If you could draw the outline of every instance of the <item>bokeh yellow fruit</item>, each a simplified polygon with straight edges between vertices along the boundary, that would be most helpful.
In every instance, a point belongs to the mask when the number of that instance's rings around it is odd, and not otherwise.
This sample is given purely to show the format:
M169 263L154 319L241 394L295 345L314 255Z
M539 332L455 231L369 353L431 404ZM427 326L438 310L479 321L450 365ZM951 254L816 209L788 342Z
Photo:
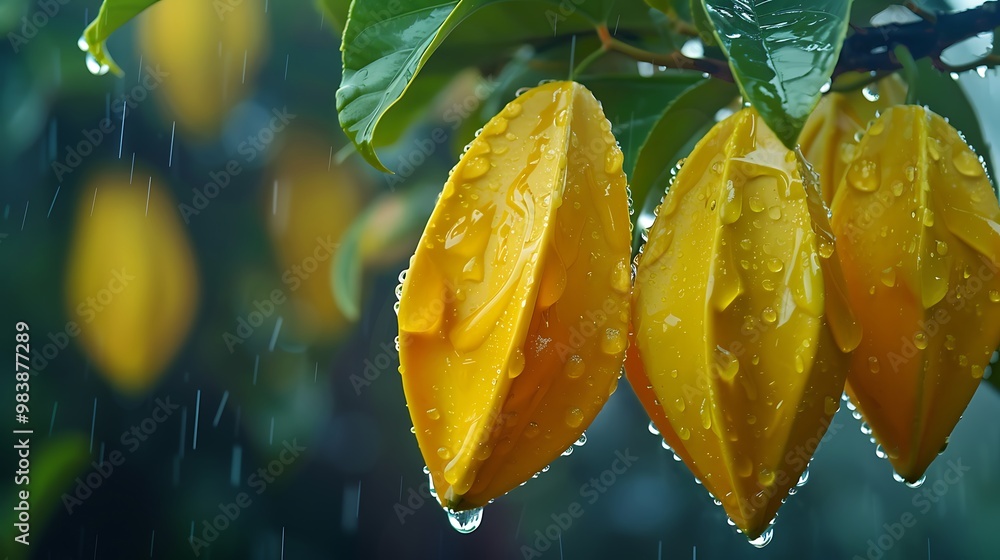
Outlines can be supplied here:
M765 532L790 488L796 484L838 408L846 375L847 355L861 335L837 286L842 287L829 228L815 184L803 182L803 169L794 153L786 149L753 109L744 109L714 126L683 164L664 199L639 259L632 300L633 350L627 370L631 384L665 440L723 506L735 524L751 539L768 540Z
M475 509L524 482L577 441L617 386L627 342L630 236L630 225L623 157L599 103L587 89L574 82L553 82L528 90L488 122L455 167L419 243L402 286L399 315L401 373L405 394L418 442L441 504L454 510Z
M1000 278L996 275L1000 257L1000 207L980 161L956 131L941 117L919 106L897 106L886 111L866 132L834 200L832 221L852 305L865 330L863 339L852 359L847 389L897 473L909 482L916 482L946 443L948 437L969 402L1000 339Z
M155 384L184 341L196 312L199 292L195 258L186 233L180 221L176 202L154 177L149 185L144 181L129 182L129 173L106 171L89 180L80 195L67 272L66 299L69 317L79 326L79 340L87 356L114 387L125 394L139 396Z
M856 137L863 132L867 124L880 112L904 102L906 94L906 86L899 77L893 74L877 82L866 90L860 89L845 93L832 92L824 95L806 123L799 138L802 153L819 174L821 191L826 205L832 203L835 192L853 156L857 141Z
M335 302L332 291L331 268L341 238L361 209L363 195L359 178L348 168L330 164L328 145L316 134L295 131L278 158L275 170L276 187L269 185L263 189L263 213L281 271L282 283L288 294L294 315L289 322L292 331L299 339L314 340L335 334L348 323Z
M264 0L245 0L233 5L223 2L207 2L203 0L170 0L155 3L141 16L137 37L144 64L157 68L165 75L157 88L165 100L167 120L176 120L180 130L195 136L210 137L218 132L230 109L249 93L269 41L267 19L264 9Z

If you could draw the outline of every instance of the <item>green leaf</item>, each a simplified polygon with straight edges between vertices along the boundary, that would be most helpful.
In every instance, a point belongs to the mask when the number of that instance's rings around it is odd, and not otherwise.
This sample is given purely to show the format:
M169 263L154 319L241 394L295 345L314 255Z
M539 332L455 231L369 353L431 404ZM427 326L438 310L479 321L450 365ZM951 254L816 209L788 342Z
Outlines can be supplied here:
M377 169L388 171L375 153L376 134L387 111L403 97L433 54L462 22L483 8L504 2L504 0L466 0L443 2L424 0L368 0L353 2L342 41L343 69L341 85L337 93L337 106L341 126L363 156ZM631 2L618 9L615 0L604 0L579 4L562 0L544 0L528 2L510 2L510 8L489 11L500 23L493 24L474 17L477 24L456 35L455 48L449 49L449 58L468 63L476 62L475 53L496 53L499 47L526 41L532 37L549 40L557 33L570 33L592 28L600 21L633 23L643 21L650 26L647 9L642 4Z
M45 526L56 510L62 506L60 497L85 466L89 457L86 438L80 434L57 435L34 445L31 452L33 458L29 486L31 502L31 544L39 543ZM7 533L14 530L13 524L17 522L16 512L9 508L3 517L5 530L2 535L6 543L12 543L14 535ZM11 545L12 558L26 557L30 551L29 547ZM14 494L4 500L4 504L18 504ZM12 493L19 487L9 487Z
M110 55L106 48L106 41L112 33L158 0L104 0L97 16L84 31L79 44L83 50L88 51L88 67L94 74L104 74L110 69L116 76L123 76L123 72Z
M670 72L648 77L633 75L607 75L591 77L581 77L577 80L589 88L602 104L606 116L612 122L614 136L620 144L624 155L623 168L628 176L632 177L640 148L646 144L650 132L661 119L666 107L684 92L694 85L705 81L702 74L694 72Z
M401 98L430 56L452 30L474 10L493 0L439 2L430 0L353 2L344 33L341 48L343 52L343 69L341 85L336 94L337 109L341 126L365 158L378 169L388 171L374 152L374 137L376 128L384 114Z
M317 8L330 22L332 27L338 34L342 34L347 21L351 0L314 0Z
M794 148L801 129L820 98L820 89L829 80L840 53L849 20L850 0L815 0L809 3L798 0L701 0L715 28L716 37L729 59L730 66L744 96L758 111L769 126L787 147Z
M669 104L651 130L638 152L634 171L630 183L631 196L635 204L643 204L642 208L647 208L645 201L653 200L653 204L659 200L669 183L672 169L681 158L685 157L704 132L715 123L715 114L731 102L739 93L733 85L719 80L701 80L690 87ZM636 236L640 235L642 229L638 227L634 229ZM643 213L638 212L637 220Z
M363 278L365 269L391 264L412 253L420 233L431 214L439 187L424 184L413 188L384 195L376 200L360 215L343 236L331 266L331 287L334 299L344 316L353 321L360 317L363 292Z
M702 0L690 0L690 11L693 22L699 33L699 36L705 46L715 46L718 44L714 34L714 25L709 17Z
M950 124L963 134L968 144L974 148L977 154L983 157L991 178L996 178L993 162L991 162L990 150L984 136L975 110L959 83L947 74L937 71L927 58L917 62L918 76L916 91L918 104L925 105L935 112L949 119ZM985 110L993 112L994 108L990 107Z

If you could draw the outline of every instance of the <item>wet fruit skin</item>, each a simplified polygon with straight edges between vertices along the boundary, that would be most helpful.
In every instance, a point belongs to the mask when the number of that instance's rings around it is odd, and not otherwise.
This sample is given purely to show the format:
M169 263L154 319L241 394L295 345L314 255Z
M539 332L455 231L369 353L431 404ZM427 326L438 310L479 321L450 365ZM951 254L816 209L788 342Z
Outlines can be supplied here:
M457 510L475 508L521 484L576 442L616 387L627 343L630 225L622 157L598 102L586 88L571 81L540 85L517 97L486 125L453 170L418 245L405 278L398 312L402 382L416 436L442 506Z
M627 365L628 379L665 440L723 506L737 526L752 539L765 532L786 494L797 481L838 407L846 375L847 355L861 336L843 297L825 212L814 182L804 186L797 156L785 148L752 109L744 109L716 125L698 144L680 169L661 205L639 260L632 303L633 343Z
M867 131L834 201L832 222L852 304L865 332L852 360L847 389L898 474L911 483L919 480L944 445L975 391L1000 337L1000 278L996 277L1000 253L1000 206L980 161L945 119L919 106L901 106L887 110Z
M93 178L81 192L67 271L66 300L68 317L79 325L81 346L98 371L119 391L129 396L141 396L156 382L186 337L196 312L199 292L194 254L178 215L176 202L154 177L147 188L138 183L130 184L129 173L103 172Z
M837 187L853 157L857 142L855 137L863 132L867 124L880 112L904 102L907 88L899 77L894 74L876 82L874 88L878 93L878 98L870 102L861 89L843 93L833 92L825 94L807 121L799 138L802 153L820 176L820 189L827 205L831 204Z

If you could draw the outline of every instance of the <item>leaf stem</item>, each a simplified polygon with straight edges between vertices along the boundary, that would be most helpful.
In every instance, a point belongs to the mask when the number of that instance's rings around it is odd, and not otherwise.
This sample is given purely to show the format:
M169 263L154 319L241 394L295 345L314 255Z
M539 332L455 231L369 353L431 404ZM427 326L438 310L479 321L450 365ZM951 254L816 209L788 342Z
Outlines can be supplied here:
M629 44L612 37L606 25L601 24L597 29L603 47L607 50L611 50L625 55L638 61L646 62L659 66L676 69L683 69L699 71L709 74L717 78L732 82L733 78L728 65L725 61L706 58L690 58L676 50L669 53L658 53L646 50Z
M907 104L915 104L917 99L916 94L918 78L918 71L915 59L908 48L904 45L900 44L894 47L893 52L896 58L902 66L904 78L907 83L907 92L905 102Z
M575 79L575 77L579 75L588 67L606 53L609 50L603 45L591 53L578 63L571 71L571 80Z

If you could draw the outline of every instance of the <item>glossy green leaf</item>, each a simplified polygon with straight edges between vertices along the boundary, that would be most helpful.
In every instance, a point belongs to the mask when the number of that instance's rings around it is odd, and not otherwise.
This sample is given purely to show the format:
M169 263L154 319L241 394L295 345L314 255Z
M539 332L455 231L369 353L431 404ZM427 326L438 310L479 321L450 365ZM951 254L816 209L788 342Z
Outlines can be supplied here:
M926 106L949 120L950 124L963 134L967 142L986 162L988 170L996 188L997 176L994 171L994 162L991 162L990 150L982 131L976 112L961 86L947 74L937 71L929 60L925 59L917 62L919 76L916 87L917 103ZM987 111L994 111L994 108L986 108Z
M101 74L105 73L110 69L115 75L122 76L123 72L110 55L106 47L106 41L112 33L158 0L104 0L97 16L88 26L83 33L79 46L88 52L88 67L92 72Z
M715 116L718 111L733 101L739 92L732 84L718 80L702 80L688 88L669 104L649 132L645 141L639 149L630 182L631 195L635 204L641 204L649 198L660 199L671 178L671 171L678 161L686 155L707 128L715 123ZM635 236L639 235L641 228L635 228Z
M707 46L716 46L717 44L714 32L714 25L709 17L702 0L690 0L690 11L692 20L696 28L703 43Z
M369 0L353 3L344 33L342 45L344 70L337 96L337 107L341 126L363 156L376 168L387 171L375 152L376 134L387 111L403 96L433 54L462 22L484 8L506 0L463 0L440 3L423 0ZM526 29L539 38L550 40L556 34L591 28L599 21L634 22L644 18L648 26L647 8L639 3L625 3L621 8L612 0L577 4L554 0L542 0L533 2L512 2L509 10L498 10L489 14L509 23L505 27L470 25L465 33L459 33L457 43L449 52L458 54L497 50L497 45L510 44L513 35L527 41Z
M646 144L650 132L661 119L666 107L678 97L694 85L705 81L702 74L694 72L670 72L648 77L633 75L606 75L591 77L579 77L578 81L588 87L602 104L605 114L612 124L615 137L619 142L624 155L623 169L629 177L633 175L640 148Z
M342 34L347 21L351 0L315 0L316 7L330 23L333 30L340 34Z
M837 61L847 29L851 4L850 0L816 0L812 2L797 0L701 0L715 28L715 35L729 59L730 66L744 96L758 111L769 126L787 147L793 148L801 130L820 97L820 89L830 78Z

